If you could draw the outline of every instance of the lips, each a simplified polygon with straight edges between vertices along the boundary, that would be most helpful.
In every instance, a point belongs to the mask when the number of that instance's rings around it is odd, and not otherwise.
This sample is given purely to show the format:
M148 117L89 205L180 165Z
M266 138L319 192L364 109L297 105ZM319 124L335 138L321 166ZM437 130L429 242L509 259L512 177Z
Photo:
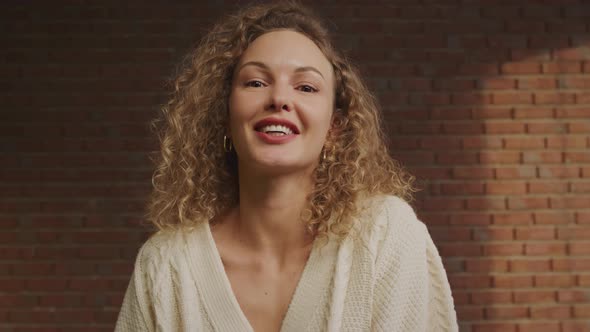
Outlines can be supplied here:
M279 128L283 126L289 129L292 133L296 135L300 133L299 129L296 125L289 121L285 119L275 118L265 118L255 124L254 129L260 133L264 128ZM287 134L292 134L290 133L284 133Z

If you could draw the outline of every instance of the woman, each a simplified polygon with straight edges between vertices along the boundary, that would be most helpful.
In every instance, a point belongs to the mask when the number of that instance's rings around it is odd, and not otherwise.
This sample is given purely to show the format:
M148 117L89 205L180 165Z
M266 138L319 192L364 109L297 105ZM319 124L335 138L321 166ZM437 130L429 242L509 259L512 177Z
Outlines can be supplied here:
M164 111L165 119L161 133L161 157L154 178L154 189L149 216L159 230L141 247L117 323L116 331L452 331L458 330L449 285L439 256L424 225L419 221L406 201L410 199L413 180L388 155L380 129L376 103L351 65L334 50L319 20L296 3L284 3L250 7L215 26L198 47L175 82L175 93Z

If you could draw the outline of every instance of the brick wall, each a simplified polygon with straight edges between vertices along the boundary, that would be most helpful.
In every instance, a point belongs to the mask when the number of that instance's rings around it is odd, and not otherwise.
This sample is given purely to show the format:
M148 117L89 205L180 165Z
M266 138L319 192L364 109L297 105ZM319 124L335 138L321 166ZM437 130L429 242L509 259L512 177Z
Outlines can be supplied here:
M590 331L590 23L590 3L584 0L488 1L482 0L324 1L316 8L337 27L337 42L360 66L383 106L393 154L418 176L422 189L415 204L419 216L428 226L443 257L453 289L462 331L555 332ZM158 148L147 127L168 91L164 84L181 58L215 19L234 5L215 2L178 1L174 5L163 2L89 2L81 1L13 1L0 5L0 91L2 119L0 125L0 328L4 331L111 331L131 272L133 259L146 234L139 224L150 185L151 167L147 153Z

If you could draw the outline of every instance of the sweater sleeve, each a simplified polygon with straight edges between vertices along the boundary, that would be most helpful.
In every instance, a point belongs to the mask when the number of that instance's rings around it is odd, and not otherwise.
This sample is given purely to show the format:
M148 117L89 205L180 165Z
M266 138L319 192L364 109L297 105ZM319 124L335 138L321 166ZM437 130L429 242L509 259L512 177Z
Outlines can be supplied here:
M125 294L121 309L119 313L115 329L116 332L147 331L153 331L154 320L150 310L150 296L149 292L148 279L146 275L146 261L145 257L146 253L146 244L140 250L137 257L132 275Z
M457 320L450 288L442 261L426 227L417 217L411 206L401 199L393 198L386 200L377 224L383 224L378 233L382 233L375 263L376 279L374 293L372 331L418 331L451 332L458 331Z
M457 319L450 287L442 261L437 249L430 236L427 236L426 252L429 277L429 300L428 309L429 313L428 326L428 331L458 331Z

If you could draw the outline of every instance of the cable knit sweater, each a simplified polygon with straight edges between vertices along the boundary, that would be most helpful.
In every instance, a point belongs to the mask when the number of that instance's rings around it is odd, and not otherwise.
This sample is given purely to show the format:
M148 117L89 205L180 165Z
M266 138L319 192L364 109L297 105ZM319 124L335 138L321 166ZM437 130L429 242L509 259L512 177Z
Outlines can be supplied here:
M450 289L440 257L424 224L419 221L411 207L400 198L389 196L373 199L357 220L353 235L339 241L331 237L326 245L315 242L282 324L281 332L322 331L457 331L458 327ZM140 249L117 322L115 331L253 331L234 296L210 230L208 223L203 223L193 230L161 231L150 238Z

